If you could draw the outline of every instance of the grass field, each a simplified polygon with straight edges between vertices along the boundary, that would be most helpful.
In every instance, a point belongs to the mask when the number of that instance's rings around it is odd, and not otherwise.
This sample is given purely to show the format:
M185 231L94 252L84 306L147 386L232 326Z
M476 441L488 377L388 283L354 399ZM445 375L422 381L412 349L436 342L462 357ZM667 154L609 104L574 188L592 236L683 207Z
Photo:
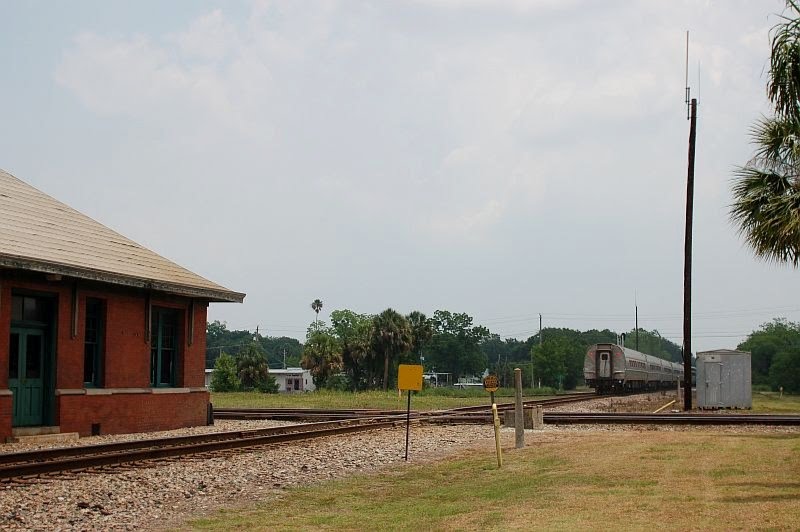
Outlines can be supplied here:
M254 392L212 393L211 400L216 408L231 407L271 407L351 409L355 408L406 409L407 401L407 393L398 394L397 390L387 392L379 391L360 392L356 393L322 390L311 393L299 394L265 394ZM448 389L447 394L433 393L426 391L412 394L412 409L425 410L442 409L485 404L489 405L489 394L481 389L460 390ZM500 389L496 395L499 402L508 402L513 400L513 389ZM527 398L534 398L529 392Z
M301 394L265 394L254 392L212 393L211 400L215 407L278 407L301 408L340 408L344 409L359 408L406 409L406 393L398 395L397 390L388 392L374 391L354 393L322 390L317 392ZM481 389L457 390L451 388L433 391L427 390L412 396L412 409L425 410L442 409L483 404L489 404L489 395ZM766 413L800 413L800 396L785 395L781 398L778 393L764 392L753 392L753 412ZM509 402L513 400L513 389L499 389L497 396L498 402ZM542 395L532 396L532 390L526 390L526 399L533 399Z
M544 433L528 437L528 446L521 450L505 449L503 469L498 470L490 447L439 462L397 466L381 473L288 490L279 499L189 523L194 529L325 530L558 530L603 529L642 530L658 527L683 530L797 529L800 515L800 433L736 434L719 432L642 430L605 432L599 431ZM506 445L511 447L513 434L504 433Z
M800 413L800 396L796 395L787 395L785 394L781 397L777 392L753 392L752 396L753 400L753 411L763 413Z

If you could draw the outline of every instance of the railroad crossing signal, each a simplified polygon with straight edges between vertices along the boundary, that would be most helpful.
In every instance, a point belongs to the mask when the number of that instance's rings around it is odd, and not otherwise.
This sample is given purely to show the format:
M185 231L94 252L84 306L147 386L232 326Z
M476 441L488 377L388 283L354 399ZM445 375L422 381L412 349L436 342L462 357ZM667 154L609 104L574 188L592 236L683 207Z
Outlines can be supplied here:
M487 375L483 380L483 386L486 391L492 393L496 392L499 387L499 381L497 375L491 374L493 375Z
M497 408L495 400L495 393L499 387L499 381L497 375L489 374L483 380L483 386L486 391L490 393L492 414L493 420L498 468L502 468L502 456L500 442L500 422Z

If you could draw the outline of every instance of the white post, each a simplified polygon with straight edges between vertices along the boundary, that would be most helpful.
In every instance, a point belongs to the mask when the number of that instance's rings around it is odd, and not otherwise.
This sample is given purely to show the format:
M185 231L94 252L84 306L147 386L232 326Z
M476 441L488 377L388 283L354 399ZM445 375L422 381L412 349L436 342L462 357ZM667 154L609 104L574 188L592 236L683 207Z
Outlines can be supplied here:
M524 447L524 424L522 392L522 384L521 369L516 367L514 371L515 375L515 448L519 449Z

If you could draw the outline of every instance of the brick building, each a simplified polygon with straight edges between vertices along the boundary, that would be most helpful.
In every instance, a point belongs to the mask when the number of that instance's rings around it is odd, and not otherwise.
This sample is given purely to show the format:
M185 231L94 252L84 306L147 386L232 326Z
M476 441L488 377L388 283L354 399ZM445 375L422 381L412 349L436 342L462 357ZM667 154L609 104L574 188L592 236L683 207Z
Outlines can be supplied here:
M209 302L241 302L245 296L200 277L119 234L0 170L0 442L18 432L77 432L82 435L161 430L206 424L209 396L204 384L205 338L207 308Z

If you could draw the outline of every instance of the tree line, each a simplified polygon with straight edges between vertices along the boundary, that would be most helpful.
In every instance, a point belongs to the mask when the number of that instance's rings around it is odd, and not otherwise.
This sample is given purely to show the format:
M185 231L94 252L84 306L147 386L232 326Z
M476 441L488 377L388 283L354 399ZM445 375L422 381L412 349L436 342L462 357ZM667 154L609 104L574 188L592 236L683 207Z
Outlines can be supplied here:
M229 330L225 324L215 321L208 324L208 344L207 367L213 367L221 352L229 358L222 361L231 384L220 383L228 389L266 389L270 386L246 375L265 375L270 367L283 367L283 354L286 350L287 366L302 366L310 370L317 386L349 390L380 389L394 387L398 365L402 363L423 364L426 372L450 373L450 383L464 377L480 376L487 370L498 375L502 386L512 386L514 369L520 367L524 385L572 389L582 383L584 357L589 346L599 343L618 343L623 335L609 329L580 331L575 329L549 327L525 340L503 338L476 324L469 314L438 310L430 318L418 311L403 315L389 308L378 315L362 314L346 309L331 311L329 324L316 318L308 327L305 344L287 337L263 337L246 330ZM800 393L800 324L776 318L753 331L736 349L751 352L753 384ZM682 362L681 347L669 340L662 338L658 331L638 330L638 351L674 362ZM626 348L635 348L637 343L636 330L624 334Z
M481 350L481 343L490 335L487 328L473 325L473 319L468 314L437 310L430 318L417 310L405 315L389 308L376 315L358 313L348 309L336 310L330 313L330 325L317 319L309 326L301 360L302 367L310 370L317 386L356 390L377 389L388 389L395 383L398 364L423 364L427 369L459 375L479 374L486 368L486 359Z
M246 330L229 330L226 323L216 320L207 324L206 351L206 368L213 368L216 360L223 352L235 357L253 343L257 344L263 353L268 365L273 368L283 367L285 355L286 367L299 367L303 346L297 339L283 336L279 337L265 336Z
M796 393L800 392L800 324L781 319L774 319L749 335L747 339L739 345L737 349L751 352L751 370L752 384L756 386L761 385L776 391L782 388L787 392Z
M620 337L616 332L591 330L585 332L563 328L548 328L524 341L513 339L502 339L484 326L476 325L472 317L465 313L437 310L430 318L418 310L403 315L391 308L375 315L341 309L330 312L329 323L319 319L322 302L316 299L310 306L315 313L314 321L309 324L304 344L299 345L299 364L310 371L317 387L349 390L388 389L395 386L398 364L422 364L428 373L446 374L440 382L454 383L463 378L482 376L486 370L498 374L503 385L511 386L514 367L522 368L525 385L571 389L581 384L583 376L583 362L587 348L594 343L616 343ZM668 360L681 360L680 347L660 337L658 332L639 329L639 349ZM628 336L628 347L633 347L634 330Z

